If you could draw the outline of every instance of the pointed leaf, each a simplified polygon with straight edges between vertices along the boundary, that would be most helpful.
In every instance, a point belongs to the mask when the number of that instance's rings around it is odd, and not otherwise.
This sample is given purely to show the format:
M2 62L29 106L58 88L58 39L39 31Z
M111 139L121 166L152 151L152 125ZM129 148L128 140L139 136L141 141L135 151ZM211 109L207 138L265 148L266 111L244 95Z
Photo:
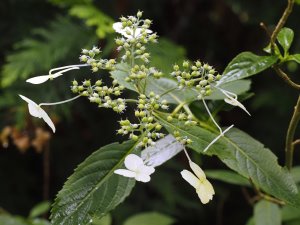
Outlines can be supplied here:
M120 85L122 85L128 89L136 92L137 90L133 83L132 82L128 82L125 80L128 76L130 72L130 68L128 64L124 63L121 63L116 65L116 70L110 72L112 78L116 79Z
M212 140L219 134L217 133L213 133L198 126L188 126L183 124L185 123L174 119L170 122L166 120L166 115L160 114L155 114L157 118L166 129L171 133L178 131L181 136L190 138L193 142L187 146L200 153L211 155L216 155L230 168L246 178L251 180L264 191L294 206L300 207L300 197L296 185L291 176L285 169L278 165L277 158L270 150L266 148L260 143L245 133L237 129L233 128L228 132L214 144L204 153L203 151Z
M101 217L106 214L124 200L130 193L135 183L134 179L130 179L125 177L114 174L114 171L122 165L125 157L130 153L133 152L136 146L136 142L128 141L121 144L115 143L103 147L95 152L82 163L78 167L73 174L69 177L62 190L58 194L52 209L51 214L52 225L64 225L85 224L90 221L93 217Z
M218 180L228 183L237 185L246 186L250 186L250 182L245 178L234 172L227 170L205 170L205 173L207 177Z
M219 83L225 83L229 82L246 78L259 73L265 70L273 65L278 60L277 56L260 56L256 55L251 52L242 52L233 59L228 65L225 70L224 69L223 75Z
M254 217L255 225L281 225L281 216L280 209L278 205L268 201L262 200L255 205L254 210Z
M51 204L47 201L43 202L42 202L38 204L32 208L29 214L29 218L34 218L43 214L47 212L50 208Z
M300 63L300 54L293 54L295 55L290 55L288 58L288 60L292 60L298 63L299 65Z
M293 41L294 35L294 33L292 29L284 27L285 28L282 28L278 34L277 39L279 43L282 47L283 48L285 53L287 53Z

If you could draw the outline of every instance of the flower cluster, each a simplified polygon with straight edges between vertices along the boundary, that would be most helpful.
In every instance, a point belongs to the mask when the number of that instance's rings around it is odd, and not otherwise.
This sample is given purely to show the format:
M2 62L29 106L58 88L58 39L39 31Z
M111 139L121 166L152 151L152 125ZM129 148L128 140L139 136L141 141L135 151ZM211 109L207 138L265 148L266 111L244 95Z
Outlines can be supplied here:
M164 134L160 132L162 125L156 121L153 115L154 110L163 109L168 109L167 103L165 100L159 101L160 97L153 92L151 92L148 97L142 93L139 97L137 105L137 109L135 111L135 115L139 121L139 123L132 123L128 120L121 120L120 123L121 127L118 131L118 134L126 135L129 134L129 138L134 140L138 140L140 134L142 133L146 134L142 139L138 145L144 147L150 145L152 146L155 145L155 140L164 137Z
M163 74L155 68L153 67L148 68L144 65L138 66L140 65L135 65L132 69L131 67L130 73L128 77L126 77L125 81L129 82L130 81L137 81L143 79L144 79L149 76L153 76L153 77L158 79L158 78L162 77Z
M190 87L194 87L194 85L199 92L198 98L200 99L206 96L209 96L212 92L211 87L212 89L211 84L215 83L216 81L220 80L221 76L220 74L217 74L215 69L211 66L207 64L203 64L199 61L197 61L193 63L189 63L188 61L184 61L182 65L183 69L181 71L180 68L177 64L173 66L173 70L175 70L170 74L176 78L179 84L179 88Z
M146 50L145 44L150 42L154 43L157 42L157 34L152 32L149 28L152 22L148 19L141 19L143 13L139 11L136 16L120 17L121 22L114 23L113 26L114 30L122 35L122 37L116 39L116 43L119 51L124 50L125 54L123 55L122 60L130 60L139 59L148 64L150 55Z
M75 79L72 83L71 89L73 93L76 93L82 96L88 97L89 101L98 104L99 107L111 108L116 112L121 113L125 110L126 106L125 104L125 100L121 98L117 98L115 99L111 97L114 96L116 97L121 95L122 91L124 90L124 86L120 85L119 85L117 80L113 80L112 82L112 86L110 87L102 84L104 83L100 80L97 80L94 85L92 85L90 80L84 80L80 86L76 80Z
M91 50L83 49L79 58L81 62L83 62L91 66L92 70L92 72L96 72L101 69L111 70L115 69L116 60L114 59L108 59L110 60L100 58L99 55L101 53L100 49L94 46Z

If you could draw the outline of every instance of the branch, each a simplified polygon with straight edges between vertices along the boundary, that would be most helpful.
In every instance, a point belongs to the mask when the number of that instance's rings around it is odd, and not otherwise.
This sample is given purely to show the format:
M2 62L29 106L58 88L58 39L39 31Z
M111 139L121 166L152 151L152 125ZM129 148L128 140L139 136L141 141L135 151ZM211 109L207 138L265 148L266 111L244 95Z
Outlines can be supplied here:
M280 77L290 86L295 89L300 90L300 85L293 82L286 73L279 68L278 65L273 65L273 67L272 67L279 77Z
M286 8L284 12L276 26L271 36L270 40L271 44L271 49L273 54L274 52L276 39L277 39L278 34L282 28L285 24L288 18L292 11L294 3L294 0L288 0L288 3Z
M286 167L290 170L292 166L293 160L293 156L295 143L293 142L296 129L300 119L300 95L299 95L296 106L294 108L294 112L289 125L287 133L286 140L285 153L286 151L285 158L285 163Z

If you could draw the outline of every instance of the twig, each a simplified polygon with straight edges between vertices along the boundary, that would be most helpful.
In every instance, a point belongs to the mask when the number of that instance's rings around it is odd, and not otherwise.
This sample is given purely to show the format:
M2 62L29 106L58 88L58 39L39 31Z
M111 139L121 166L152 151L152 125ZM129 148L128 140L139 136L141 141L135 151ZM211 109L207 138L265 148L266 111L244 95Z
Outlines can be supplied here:
M294 108L294 112L289 125L286 138L285 155L285 163L286 167L290 170L292 166L293 160L294 146L295 146L294 142L293 142L296 129L300 119L300 94L299 96L296 105Z
M298 90L300 90L300 85L293 82L285 72L280 69L277 65L273 65L273 67L272 67L277 74L279 76L289 85L294 88Z
M288 3L283 14L282 15L273 32L270 39L271 46L271 50L273 54L275 49L275 44L278 34L282 28L285 24L288 18L292 11L294 3L294 0L288 0Z
M294 147L299 144L300 144L300 139L298 139L294 141L293 140L292 144Z

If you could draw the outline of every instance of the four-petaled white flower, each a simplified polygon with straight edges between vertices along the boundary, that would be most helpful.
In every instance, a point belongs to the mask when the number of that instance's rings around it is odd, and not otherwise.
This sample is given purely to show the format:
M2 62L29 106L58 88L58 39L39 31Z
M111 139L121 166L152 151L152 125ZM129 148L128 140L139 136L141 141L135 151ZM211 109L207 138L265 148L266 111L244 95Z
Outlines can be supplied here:
M26 82L28 82L34 84L40 84L45 82L49 80L49 79L51 80L60 76L64 73L71 70L80 69L78 66L70 65L72 66L68 66L56 68L50 70L48 75L43 75L34 77L26 80ZM59 71L52 74L53 71L57 71L58 69Z
M189 159L189 164L194 174L191 172L187 170L183 170L181 173L182 177L191 185L196 189L196 193L197 193L202 203L205 204L212 200L213 196L215 193L213 187L209 181L206 178L205 174L201 168L196 164L190 160Z
M38 105L34 102L28 98L22 95L19 95L22 99L28 103L28 107L30 115L35 116L33 117L41 118L49 125L53 132L54 134L55 132L55 128L54 124L46 112Z
M134 154L128 154L130 155L126 156L124 163L127 169L118 169L114 171L114 173L127 177L134 178L138 181L145 182L149 182L151 178L150 177L151 174L155 171L154 167L145 165L142 159L138 156Z
M147 33L152 33L152 30L142 28L138 27L134 30L128 27L123 28L123 26L121 22L117 22L113 24L113 29L118 33L119 33L128 39L136 38L140 37L141 34L144 29Z
M224 101L229 104L235 106L239 107L244 110L247 114L251 116L251 115L247 110L244 105L240 103L237 99L237 95L231 92L221 89L222 93L228 98L224 98Z

